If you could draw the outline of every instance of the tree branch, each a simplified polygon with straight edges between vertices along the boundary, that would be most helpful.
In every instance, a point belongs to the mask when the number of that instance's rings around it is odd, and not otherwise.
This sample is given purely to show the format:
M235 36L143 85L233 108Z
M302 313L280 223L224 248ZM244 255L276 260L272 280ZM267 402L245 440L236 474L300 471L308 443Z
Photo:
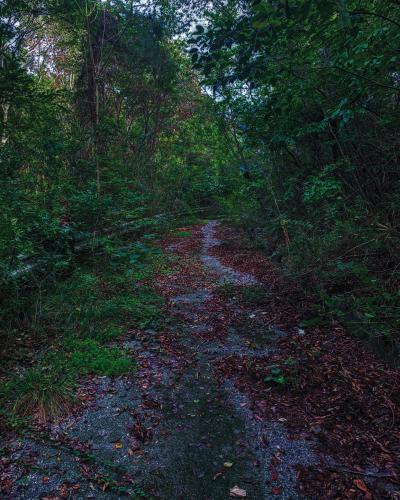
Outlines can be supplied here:
M397 22L392 19L385 16L381 14L379 14L375 12L368 11L364 9L359 9L361 10L349 11L347 12L352 15L358 15L356 14L363 15L368 15L380 18L389 22L395 25L400 28L400 23Z

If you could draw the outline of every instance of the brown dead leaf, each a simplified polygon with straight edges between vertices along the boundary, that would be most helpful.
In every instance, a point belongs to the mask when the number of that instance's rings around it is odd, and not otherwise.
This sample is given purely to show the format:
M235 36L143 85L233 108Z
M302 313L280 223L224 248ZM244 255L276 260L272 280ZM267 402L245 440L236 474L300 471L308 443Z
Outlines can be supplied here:
M361 491L365 494L365 496L368 500L372 500L372 495L365 484L361 479L356 479L358 480L354 480L353 484Z
M67 498L69 497L68 484L66 483L64 483L60 486L59 491L60 489L60 495L62 499Z

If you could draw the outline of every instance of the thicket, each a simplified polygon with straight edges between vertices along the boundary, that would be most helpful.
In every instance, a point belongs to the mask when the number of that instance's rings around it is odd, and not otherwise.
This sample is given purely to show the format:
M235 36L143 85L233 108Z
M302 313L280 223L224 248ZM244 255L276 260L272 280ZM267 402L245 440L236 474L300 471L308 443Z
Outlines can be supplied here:
M214 96L221 114L229 124L228 128L244 178L223 202L226 211L257 236L262 244L304 288L316 303L316 310L305 318L305 325L338 319L359 335L373 339L386 348L399 350L400 302L399 288L400 198L399 154L400 96L400 3L395 0L293 0L279 1L259 0L247 1L234 0L219 3L207 15L207 22L198 25L190 40L193 63L203 76L202 83Z
M211 101L202 94L176 33L179 19L172 23L173 5L168 9L150 5L142 9L137 2L106 2L87 0L81 2L32 0L3 2L0 8L0 163L0 273L3 299L17 293L25 284L21 271L33 262L43 264L48 273L61 271L69 266L75 251L109 228L134 222L139 232L153 224L151 217L156 214L182 212L211 205L219 188L227 150L217 121L211 112ZM34 271L28 276L29 287L35 279Z

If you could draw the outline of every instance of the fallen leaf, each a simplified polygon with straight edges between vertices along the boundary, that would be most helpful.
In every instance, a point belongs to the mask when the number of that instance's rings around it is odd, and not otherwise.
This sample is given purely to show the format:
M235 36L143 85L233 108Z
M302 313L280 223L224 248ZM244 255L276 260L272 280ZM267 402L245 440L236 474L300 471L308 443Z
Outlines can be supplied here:
M230 462L226 462L223 464L225 468L231 468L233 465L234 464Z
M271 474L271 480L273 481L277 481L278 479L278 473L276 471L272 471Z
M114 445L114 446L116 449L120 449L123 448L123 444L120 442L116 442Z
M43 484L44 483L48 483L49 482L49 478L48 476L44 476L42 479Z
M365 494L365 496L368 500L372 499L372 495L365 484L361 479L356 479L358 480L354 480L353 484L361 491Z
M69 497L68 484L69 483L63 483L60 488L60 492L61 498L67 498Z
M247 492L237 486L236 486L231 489L230 490L230 495L231 497L240 498L246 498L247 496Z

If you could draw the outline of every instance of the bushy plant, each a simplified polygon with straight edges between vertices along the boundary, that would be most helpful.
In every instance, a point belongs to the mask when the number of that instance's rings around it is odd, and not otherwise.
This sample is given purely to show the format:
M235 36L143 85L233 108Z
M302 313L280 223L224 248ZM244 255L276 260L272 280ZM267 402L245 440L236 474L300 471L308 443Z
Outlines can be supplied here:
M74 398L73 394L74 382L74 378L68 371L64 372L48 366L40 366L24 371L20 374L15 376L0 386L0 396L3 406L13 413L7 415L9 419L14 414L26 417L37 417L42 423L48 419L54 419L66 414L72 406Z

